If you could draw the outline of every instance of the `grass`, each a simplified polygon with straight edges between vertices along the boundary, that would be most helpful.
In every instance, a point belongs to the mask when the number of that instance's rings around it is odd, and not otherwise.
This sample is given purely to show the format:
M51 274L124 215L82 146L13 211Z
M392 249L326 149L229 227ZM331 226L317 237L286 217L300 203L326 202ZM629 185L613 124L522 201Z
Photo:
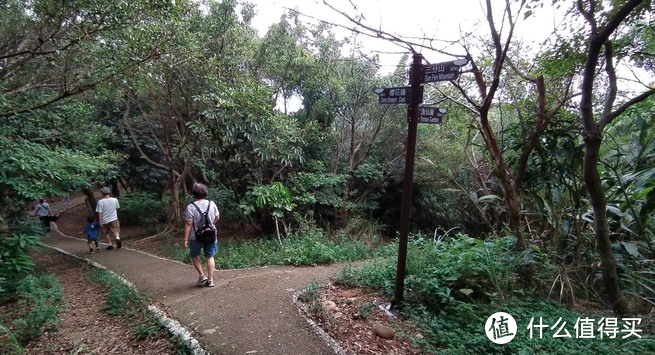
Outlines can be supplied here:
M143 340L152 337L163 336L169 339L171 343L176 350L176 354L180 355L193 354L192 350L188 344L182 340L170 335L160 322L147 310L149 299L122 282L117 276L110 272L100 269L94 269L87 274L87 279L91 282L98 283L102 285L107 289L107 293L103 310L110 315L118 317L128 317L131 321L133 325L132 333L136 340Z
M59 324L59 319L58 315L65 306L63 300L63 286L53 275L47 274L33 276L31 275L24 278L18 285L16 292L18 313L13 322L13 329L15 337L22 344L26 344L31 340L40 337L44 331L57 328Z
M24 350L22 346L18 340L12 332L7 328L0 323L0 353L8 355L20 355L24 354Z
M373 256L380 244L365 240L350 240L342 234L332 238L328 237L325 233L317 230L311 230L304 233L291 236L284 239L282 246L274 239L258 239L250 241L225 243L219 246L218 256L216 260L216 267L220 269L233 269L274 265L289 265L298 266L315 265L362 260ZM173 244L163 248L162 253L165 257L190 264L189 252L179 244Z

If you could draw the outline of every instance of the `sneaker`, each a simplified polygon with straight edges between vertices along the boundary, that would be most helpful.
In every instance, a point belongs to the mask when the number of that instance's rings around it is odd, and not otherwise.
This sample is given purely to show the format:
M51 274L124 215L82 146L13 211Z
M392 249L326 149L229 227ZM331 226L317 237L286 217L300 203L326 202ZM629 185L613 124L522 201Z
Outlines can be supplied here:
M213 280L208 280L207 286L210 287L214 287L215 285Z
M106 250L111 250L115 247L113 245L108 245L110 246L106 247Z
M92 254L95 254L95 251L93 250L92 249L90 253Z
M122 246L122 241L120 239L116 239L117 247L117 248L121 248Z
M204 275L200 275L198 279L197 284L199 286L207 285L209 281L207 277Z

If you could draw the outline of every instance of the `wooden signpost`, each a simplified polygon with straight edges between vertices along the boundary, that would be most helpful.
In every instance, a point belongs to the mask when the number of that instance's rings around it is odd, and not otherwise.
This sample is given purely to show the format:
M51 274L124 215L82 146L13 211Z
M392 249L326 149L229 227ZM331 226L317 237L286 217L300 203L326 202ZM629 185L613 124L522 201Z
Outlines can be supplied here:
M379 104L408 104L407 120L408 124L408 135L406 145L406 152L405 169L401 210L399 249L393 305L397 308L403 300L410 213L412 195L417 127L417 123L434 123L439 124L443 122L443 116L448 110L430 106L418 107L423 99L423 83L455 80L459 77L460 69L468 63L468 59L460 59L448 62L426 65L422 64L422 55L415 52L410 71L410 87L381 88L373 90L378 96Z

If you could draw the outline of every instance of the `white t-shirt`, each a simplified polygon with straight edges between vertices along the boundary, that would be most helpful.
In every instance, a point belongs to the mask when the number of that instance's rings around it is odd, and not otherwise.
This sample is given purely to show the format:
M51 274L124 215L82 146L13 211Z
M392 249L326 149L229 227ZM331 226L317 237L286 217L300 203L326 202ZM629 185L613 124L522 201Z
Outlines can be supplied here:
M214 222L220 215L218 208L214 202L205 199L203 200L194 201L195 205L199 207L197 209L191 204L188 205L185 211L185 221L193 221L192 230L189 236L189 239L195 239L195 234L193 231L195 231L199 225L202 217L202 213L207 212L208 203L211 203L208 214L209 221L212 226L216 229ZM201 212L197 212L199 208Z
M117 199L112 197L108 197L110 198L106 198L100 199L97 203L96 212L101 214L101 222L103 225L113 221L118 220L117 211L120 207L119 203Z

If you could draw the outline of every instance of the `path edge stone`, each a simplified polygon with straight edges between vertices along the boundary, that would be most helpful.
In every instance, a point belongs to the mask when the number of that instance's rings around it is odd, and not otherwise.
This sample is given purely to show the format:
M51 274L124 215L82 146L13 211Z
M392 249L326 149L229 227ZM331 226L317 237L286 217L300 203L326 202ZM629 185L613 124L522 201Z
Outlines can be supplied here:
M298 300L303 291L302 290L294 292L292 300L301 315L307 322L314 331L316 333L328 344L337 355L349 355L332 337L319 326L316 322L312 320L306 307L304 303Z

